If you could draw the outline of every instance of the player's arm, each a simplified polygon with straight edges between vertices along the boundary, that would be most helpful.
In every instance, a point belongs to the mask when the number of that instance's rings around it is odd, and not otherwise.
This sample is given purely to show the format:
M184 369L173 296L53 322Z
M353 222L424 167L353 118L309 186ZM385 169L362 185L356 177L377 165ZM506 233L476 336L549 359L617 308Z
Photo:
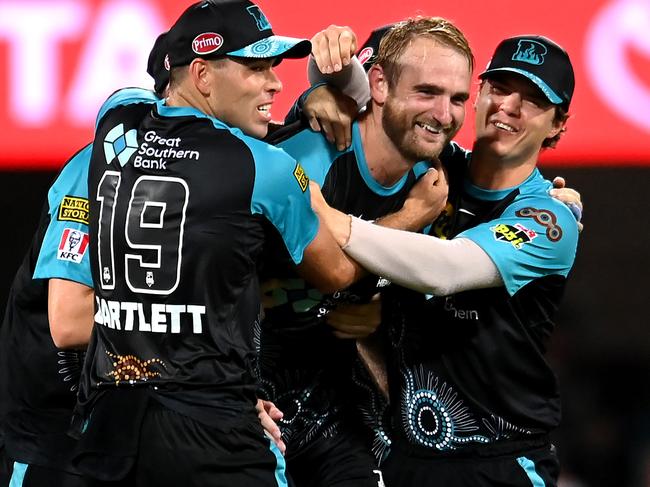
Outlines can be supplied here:
M478 245L468 239L440 240L429 236L398 230L375 224L351 217L326 205L320 204L314 207L321 219L331 230L337 241L351 257L367 270L406 287L430 294L447 295L464 290L498 286L503 284L496 266L489 257Z
M90 340L93 324L94 302L94 293L92 288L77 282L56 278L48 280L48 317L51 335L55 345L59 348L85 348Z
M296 269L304 279L324 293L331 293L349 286L362 277L364 272L360 265L343 252L326 226L321 222L317 233L312 241L305 249L302 260Z

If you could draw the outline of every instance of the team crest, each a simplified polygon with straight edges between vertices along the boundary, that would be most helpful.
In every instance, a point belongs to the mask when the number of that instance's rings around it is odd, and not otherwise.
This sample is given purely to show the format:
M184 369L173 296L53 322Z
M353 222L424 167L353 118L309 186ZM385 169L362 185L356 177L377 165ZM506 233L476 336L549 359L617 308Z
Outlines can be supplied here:
M496 240L511 244L517 250L521 249L523 245L530 242L537 237L537 233L534 231L527 228L520 224L511 225L505 224L499 224L489 229L494 233L494 235Z
M297 181L303 193L306 191L309 183L309 179L301 165L297 163L295 168L293 174Z
M77 264L81 263L82 259L86 252L89 242L89 235L83 232L75 229L66 228L63 232L57 253L57 259L72 262Z
M542 65L545 61L544 57L548 51L545 45L535 40L523 39L518 42L518 50L512 55L512 60L523 62L534 65Z

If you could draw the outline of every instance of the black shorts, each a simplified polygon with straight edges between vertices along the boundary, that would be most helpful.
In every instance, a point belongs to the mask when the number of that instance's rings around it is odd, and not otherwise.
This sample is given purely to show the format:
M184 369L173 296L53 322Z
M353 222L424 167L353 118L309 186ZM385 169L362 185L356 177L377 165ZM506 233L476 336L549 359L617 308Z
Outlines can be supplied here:
M83 428L74 465L86 475L99 479L97 486L126 487L155 487L176 486L283 487L287 485L284 459L275 445L264 433L253 405L249 412L242 411L240 415L224 417L219 426L209 426L168 408L138 390L131 393L110 394L97 401L87 426Z
M381 474L367 446L360 437L341 429L334 435L330 437L317 437L296 452L289 451L287 455L287 470L296 487L383 487Z
M559 474L559 463L553 446L549 444L543 447L495 456L465 456L456 458L452 456L430 457L426 458L409 455L395 446L381 467L387 487L490 487L497 486L520 487L556 487Z

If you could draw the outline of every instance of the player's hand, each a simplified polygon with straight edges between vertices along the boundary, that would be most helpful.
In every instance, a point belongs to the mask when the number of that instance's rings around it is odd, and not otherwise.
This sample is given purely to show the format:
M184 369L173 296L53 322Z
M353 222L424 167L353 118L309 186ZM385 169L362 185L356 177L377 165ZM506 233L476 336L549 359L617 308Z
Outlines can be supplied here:
M359 304L343 304L339 305L327 315L327 322L334 330L334 335L343 339L353 339L366 337L374 332L380 324L381 318L381 302L378 294L376 294L369 303Z
M568 206L576 219L579 231L581 232L585 226L581 223L583 208L583 206L580 193L571 188L567 188L565 179L559 176L554 178L553 183L553 189L550 190L549 194L553 197L561 201Z
M304 102L303 107L303 112L307 119L312 130L322 132L328 141L342 151L351 144L352 132L352 123L358 111L356 102L336 88L328 85L321 85L311 91Z
M312 47L312 55L316 62L318 67L322 73L328 74L340 71L345 66L349 65L351 59L357 49L357 40L356 35L351 28L344 26L331 25L311 38Z
M351 228L351 217L329 206L325 200L318 184L310 180L310 185L311 203L312 207L319 217L322 224L326 226L332 234L339 245L344 246L349 240Z
M445 170L439 165L435 168L432 168L427 171L412 188L401 210L409 214L409 220L413 229L418 229L424 227L434 221L439 215L445 207L447 200L449 187Z
M260 422L265 432L275 443L283 455L286 450L286 446L281 438L281 432L276 422L280 420L283 416L283 413L277 408L273 402L260 399L257 400L256 408Z

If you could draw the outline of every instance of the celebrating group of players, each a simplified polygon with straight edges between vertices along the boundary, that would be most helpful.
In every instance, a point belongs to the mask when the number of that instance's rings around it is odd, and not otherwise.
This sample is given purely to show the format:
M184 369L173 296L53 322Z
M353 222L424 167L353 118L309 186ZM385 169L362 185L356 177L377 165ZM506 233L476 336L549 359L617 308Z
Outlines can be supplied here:
M555 377L543 355L577 246L581 201L572 189L553 189L536 168L540 150L555 146L565 130L575 81L568 53L548 38L530 34L502 40L484 72L475 104L476 138L471 152L450 141L463 125L475 60L465 37L449 20L418 16L375 30L355 58L356 38L349 29L331 26L309 41L275 35L261 9L247 0L203 0L189 7L156 42L147 67L155 82L155 92L136 88L121 89L109 97L97 115L94 140L70 159L51 188L34 241L16 276L0 333L0 429L3 446L0 482L11 487L56 486L288 485L305 486L554 486L560 471L549 433L560 423L560 402ZM282 86L273 69L282 60L310 55L310 88L300 97L282 127L271 125L271 106Z

